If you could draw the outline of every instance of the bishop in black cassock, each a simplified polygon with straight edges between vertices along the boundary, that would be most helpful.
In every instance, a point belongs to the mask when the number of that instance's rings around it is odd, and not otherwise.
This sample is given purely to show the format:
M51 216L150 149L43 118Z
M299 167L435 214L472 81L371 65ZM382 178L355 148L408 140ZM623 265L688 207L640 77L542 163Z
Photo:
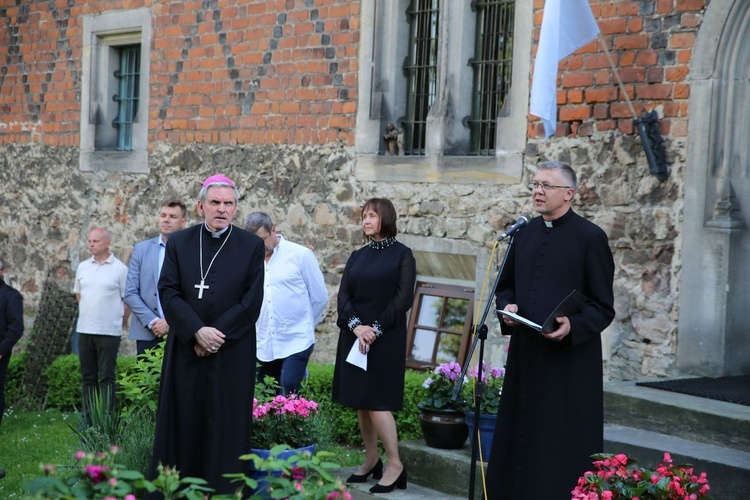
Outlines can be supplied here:
M221 476L227 473L247 472L248 463L238 458L250 452L250 446L256 358L255 324L262 304L264 273L264 245L262 239L230 224L221 234L214 233L203 223L172 234L167 244L159 285L161 304L170 329L165 348L153 458L150 477L156 477L158 463L178 468L182 477L201 477L219 493L230 493L238 487ZM214 353L198 355L196 332L204 326L210 326L224 334L224 342Z
M496 291L496 307L501 310L512 304L517 305L517 313L540 324L574 288L586 296L587 302L578 313L572 314L560 323L557 333L544 334L513 321L500 320L503 334L511 336L504 382L487 473L488 499L566 499L577 484L577 478L593 467L590 455L603 452L603 386L601 333L614 318L613 295L614 264L607 237L602 229L573 212L570 206L575 190L575 174L566 163L551 162L551 168L542 163L535 178L534 207L543 216L535 218L516 235Z

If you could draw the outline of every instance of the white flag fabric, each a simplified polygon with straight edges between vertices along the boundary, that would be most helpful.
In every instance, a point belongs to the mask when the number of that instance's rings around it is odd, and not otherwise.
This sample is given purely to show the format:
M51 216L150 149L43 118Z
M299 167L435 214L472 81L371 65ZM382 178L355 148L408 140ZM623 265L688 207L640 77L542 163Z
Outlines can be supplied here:
M530 113L541 118L547 138L555 133L557 117L557 77L559 61L571 54L598 36L599 29L591 11L588 0L546 0L544 8L540 37L535 63L530 102Z

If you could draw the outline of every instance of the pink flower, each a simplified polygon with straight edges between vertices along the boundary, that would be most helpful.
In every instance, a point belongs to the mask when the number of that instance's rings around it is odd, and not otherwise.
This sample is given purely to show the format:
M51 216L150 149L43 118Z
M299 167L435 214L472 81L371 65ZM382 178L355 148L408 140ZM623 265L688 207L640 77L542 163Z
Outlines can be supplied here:
M80 460L84 458L85 456L85 452L83 451L77 451L75 455L76 460Z
M83 467L84 476L88 477L92 483L96 484L106 479L106 474L109 470L108 466L96 465L87 465Z
M135 495L131 494L129 494L124 497L124 500L136 500L136 499Z
M611 500L613 497L613 495L612 491L603 491L601 495L601 498L604 500Z

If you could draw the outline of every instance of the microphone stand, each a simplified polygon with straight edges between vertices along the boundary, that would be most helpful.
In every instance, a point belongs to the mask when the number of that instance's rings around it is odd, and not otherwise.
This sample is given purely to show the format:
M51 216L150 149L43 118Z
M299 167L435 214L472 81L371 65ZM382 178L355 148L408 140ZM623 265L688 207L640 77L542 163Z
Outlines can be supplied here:
M482 384L484 347L488 329L485 322L491 307L494 302L493 298L507 261L509 251L516 237L512 233L509 238L505 253L492 288L492 294L489 298L479 322L473 325L474 339L469 350L463 367L450 401L455 402L459 395L476 347L479 343L479 351L477 381L475 394L474 417L473 427L470 431L472 435L470 477L468 500L474 500L476 476L476 464L478 456L478 445L479 437L478 433L480 410L483 388Z

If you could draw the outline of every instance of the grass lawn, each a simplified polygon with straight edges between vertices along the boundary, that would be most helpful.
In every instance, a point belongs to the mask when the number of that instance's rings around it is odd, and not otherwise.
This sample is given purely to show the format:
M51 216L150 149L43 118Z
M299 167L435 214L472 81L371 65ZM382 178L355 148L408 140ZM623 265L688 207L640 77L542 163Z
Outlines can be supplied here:
M74 423L75 419L72 413L62 413L57 410L40 411L36 412L20 411L7 407L0 429L0 467L6 471L6 477L0 481L0 499L19 499L24 497L23 483L40 475L40 464L50 463L59 468L73 463L78 440L68 426L68 422Z

